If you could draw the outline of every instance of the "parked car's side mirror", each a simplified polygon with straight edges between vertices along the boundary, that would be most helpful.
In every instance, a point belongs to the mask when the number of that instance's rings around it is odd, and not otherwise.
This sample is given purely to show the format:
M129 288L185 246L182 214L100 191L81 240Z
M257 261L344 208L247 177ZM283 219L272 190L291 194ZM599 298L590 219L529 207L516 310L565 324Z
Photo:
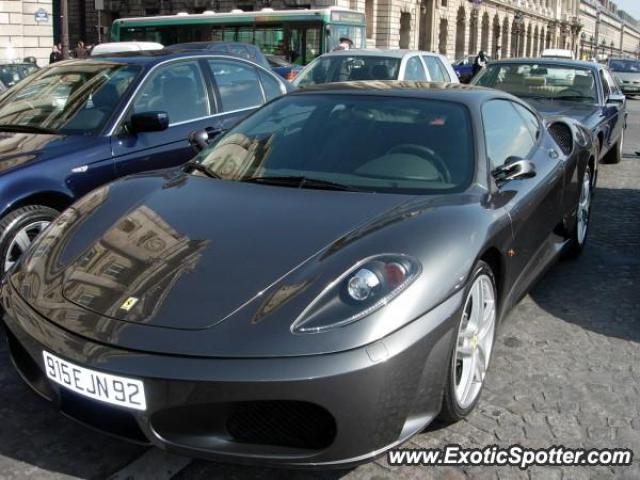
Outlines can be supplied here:
M625 102L626 98L627 97L623 94L610 94L607 100L607 103L623 104Z
M492 172L494 177L498 183L502 183L508 181L535 177L536 173L535 165L531 161L517 157L509 157L503 165L497 168Z
M150 112L142 112L131 115L128 126L129 131L132 133L153 132L166 130L169 126L169 117L167 112L159 111L154 111Z

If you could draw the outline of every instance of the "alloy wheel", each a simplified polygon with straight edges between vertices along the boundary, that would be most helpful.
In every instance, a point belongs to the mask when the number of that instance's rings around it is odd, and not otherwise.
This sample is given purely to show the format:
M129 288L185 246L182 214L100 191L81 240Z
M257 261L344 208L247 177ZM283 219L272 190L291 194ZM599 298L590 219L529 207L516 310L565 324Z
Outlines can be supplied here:
M8 271L17 261L20 257L27 249L33 241L51 222L44 220L29 223L19 230L11 241L6 253L4 263L4 272Z
M481 391L492 351L495 331L496 313L496 304L495 293L492 281L486 274L477 277L468 293L463 312L463 316L458 333L455 352L453 358L454 387L456 399L460 407L464 409L472 405Z
M591 176L588 168L583 177L581 191L577 209L577 240L579 245L583 245L586 238L589 224L592 190Z

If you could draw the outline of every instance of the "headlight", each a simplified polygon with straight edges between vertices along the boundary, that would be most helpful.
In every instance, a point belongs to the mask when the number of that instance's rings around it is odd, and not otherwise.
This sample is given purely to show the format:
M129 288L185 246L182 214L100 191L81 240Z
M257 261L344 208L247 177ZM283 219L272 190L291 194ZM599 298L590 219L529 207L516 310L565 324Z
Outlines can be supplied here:
M329 329L343 326L364 318L386 305L411 284L421 272L421 266L418 261L406 255L385 254L368 258L356 264L330 284L300 315L294 322L291 328L294 333L318 333Z

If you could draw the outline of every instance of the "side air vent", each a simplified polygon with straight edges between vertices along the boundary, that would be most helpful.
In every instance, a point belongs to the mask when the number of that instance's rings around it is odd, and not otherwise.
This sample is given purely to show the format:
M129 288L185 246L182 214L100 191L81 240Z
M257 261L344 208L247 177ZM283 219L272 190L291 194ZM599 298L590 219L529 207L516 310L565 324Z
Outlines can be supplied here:
M561 122L557 122L550 125L548 129L550 134L558 145L563 153L568 156L572 152L574 143L572 129L566 124Z

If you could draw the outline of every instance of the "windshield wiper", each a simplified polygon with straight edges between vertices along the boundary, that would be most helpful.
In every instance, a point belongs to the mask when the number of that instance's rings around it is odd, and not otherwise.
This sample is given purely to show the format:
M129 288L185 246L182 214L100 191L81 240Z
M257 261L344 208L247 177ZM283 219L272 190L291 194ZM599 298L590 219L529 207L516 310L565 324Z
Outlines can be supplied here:
M195 160L191 160L184 166L187 168L191 170L191 171L195 170L202 173L211 178L219 179L223 178L215 172L211 170L201 163Z
M299 188L307 187L308 188L332 190L345 191L362 191L356 187L321 179L310 178L305 176L262 176L258 177L252 177L241 180L248 183L254 183L267 184Z
M57 134L60 133L56 130L44 127L37 126L23 125L0 124L0 131L22 133L29 133L52 134Z

